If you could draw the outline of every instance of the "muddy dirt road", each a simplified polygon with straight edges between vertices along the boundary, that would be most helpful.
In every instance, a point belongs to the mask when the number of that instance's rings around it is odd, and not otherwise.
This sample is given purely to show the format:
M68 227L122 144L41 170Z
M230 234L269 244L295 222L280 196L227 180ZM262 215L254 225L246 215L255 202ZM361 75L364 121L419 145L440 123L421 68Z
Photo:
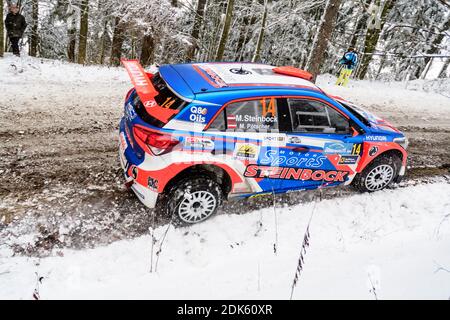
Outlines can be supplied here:
M117 155L118 123L121 116L123 97L129 85L122 79L113 83L97 83L94 91L90 83L67 86L49 82L40 89L33 88L31 84L24 84L19 95L13 90L7 92L0 100L0 238L19 253L38 254L53 247L64 246L77 248L93 246L147 233L152 221L150 212L142 206L134 195L124 189L123 178ZM408 179L419 183L427 180L432 176L448 175L450 166L450 114L431 115L424 119L422 112L403 114L397 110L386 110L384 105L366 104L367 108L389 120L403 130L410 139L410 158ZM236 212L236 207L245 206L246 211L270 204L272 200L263 198L231 203L225 205L221 212ZM298 193L277 197L277 201L292 203L311 200L315 193ZM352 193L350 188L325 191L325 196L332 197ZM29 244L24 235L35 235L34 242Z

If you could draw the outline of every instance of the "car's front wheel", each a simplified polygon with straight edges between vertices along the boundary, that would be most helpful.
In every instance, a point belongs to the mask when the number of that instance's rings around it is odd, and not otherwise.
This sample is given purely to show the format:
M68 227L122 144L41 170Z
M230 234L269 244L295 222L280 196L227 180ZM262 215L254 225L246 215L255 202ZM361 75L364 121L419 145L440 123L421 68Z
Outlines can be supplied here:
M393 182L395 178L398 174L401 165L401 161L399 157L395 155L381 155L374 160L359 174L355 178L353 184L359 191L364 192L372 192L381 190L389 186Z
M174 224L178 226L195 224L204 221L214 215L221 204L223 196L222 191L218 183L210 178L205 176L200 176L183 179L170 188L166 196L163 206L164 211L169 214Z

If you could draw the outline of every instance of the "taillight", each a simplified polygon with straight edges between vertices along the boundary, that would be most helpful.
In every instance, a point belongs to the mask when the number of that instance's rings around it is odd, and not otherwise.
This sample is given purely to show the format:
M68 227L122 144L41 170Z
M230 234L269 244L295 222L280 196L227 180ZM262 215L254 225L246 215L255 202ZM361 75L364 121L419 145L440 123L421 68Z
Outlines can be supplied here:
M155 155L160 155L166 152L171 150L175 145L177 145L180 141L172 136L167 134L162 134L154 132L148 131L139 127L134 127L134 133L135 137L145 144L151 152Z

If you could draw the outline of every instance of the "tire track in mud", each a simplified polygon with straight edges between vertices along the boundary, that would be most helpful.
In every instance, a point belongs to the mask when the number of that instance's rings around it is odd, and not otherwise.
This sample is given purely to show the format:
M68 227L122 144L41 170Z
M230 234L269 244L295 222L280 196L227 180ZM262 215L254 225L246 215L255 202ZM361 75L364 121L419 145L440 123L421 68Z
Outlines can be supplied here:
M85 248L147 233L152 223L152 211L145 208L134 195L123 187L123 175L117 155L117 131L120 112L97 112L102 116L94 120L80 121L80 117L68 118L62 127L58 120L54 124L46 122L39 126L35 126L33 111L21 119L18 125L9 125L0 131L0 228L0 236L15 252L30 255L46 255L50 249L60 247ZM409 166L406 179L400 186L432 181L439 177L450 175L450 129L437 127L404 126L399 128L409 137ZM271 206L274 199L270 196L228 202L220 209L219 214L246 212ZM318 191L283 194L276 197L277 203L291 205L312 201L317 198ZM347 196L355 193L352 188L323 189L321 195L326 199ZM32 244L21 244L20 235L35 234L37 240ZM168 223L167 218L158 218L156 224Z

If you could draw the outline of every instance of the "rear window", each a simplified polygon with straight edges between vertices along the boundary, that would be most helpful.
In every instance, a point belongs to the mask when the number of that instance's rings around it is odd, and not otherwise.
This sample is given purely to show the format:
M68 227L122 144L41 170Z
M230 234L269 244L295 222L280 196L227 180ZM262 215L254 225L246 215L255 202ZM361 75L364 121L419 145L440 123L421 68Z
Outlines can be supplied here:
M187 102L182 99L175 94L169 87L158 72L152 79L152 83L154 87L158 92L158 96L155 96L155 100L159 106L167 108L176 110L180 110L186 106ZM133 101L135 108L136 112L142 120L146 122L151 125L158 127L162 127L166 124L162 122L149 115L146 111L141 101L139 96L134 92L134 96Z

